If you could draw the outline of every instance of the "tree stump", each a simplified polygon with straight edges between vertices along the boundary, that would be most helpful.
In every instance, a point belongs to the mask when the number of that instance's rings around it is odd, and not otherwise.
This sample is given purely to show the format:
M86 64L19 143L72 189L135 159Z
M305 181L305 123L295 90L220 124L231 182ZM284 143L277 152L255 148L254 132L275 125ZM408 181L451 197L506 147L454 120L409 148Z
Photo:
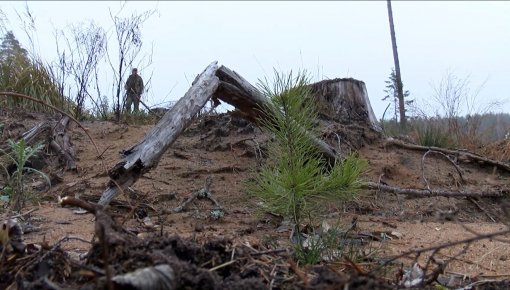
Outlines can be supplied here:
M350 78L338 78L331 80L325 80L311 85L313 97L315 98L319 113L323 116L342 124L356 124L362 126L366 126L378 132L381 132L381 128L376 118L370 103L366 87L364 82Z

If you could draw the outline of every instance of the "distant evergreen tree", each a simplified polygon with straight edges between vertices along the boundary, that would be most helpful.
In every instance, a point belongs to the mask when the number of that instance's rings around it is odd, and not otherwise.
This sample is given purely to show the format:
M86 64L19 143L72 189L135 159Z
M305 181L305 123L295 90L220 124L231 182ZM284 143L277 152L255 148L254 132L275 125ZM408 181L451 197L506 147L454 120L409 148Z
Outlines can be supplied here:
M30 59L29 61L27 50L22 47L11 31L8 31L2 39L2 42L0 46L0 89L11 91L15 88L17 80L17 76L30 65Z
M386 82L385 80L386 85L386 89L384 91L387 95L381 100L385 101L388 100L392 103L394 110L394 119L395 121L399 120L400 113L399 106L399 98L398 93L397 78L396 73L393 68L389 78ZM406 107L412 104L413 100L407 100L410 94L410 93L407 89L403 94L405 102ZM403 88L403 83L402 86Z
M29 65L28 51L22 47L19 42L14 35L12 31L8 31L2 39L2 42L0 46L0 60L2 64L10 62L22 61Z
M62 108L64 101L62 94L60 94L57 86L43 62L37 59L35 60L31 59L27 51L16 38L12 31L8 31L1 39L0 50L0 90L20 93L29 95L37 98L49 104ZM19 107L39 111L46 111L48 108L39 104L18 98L2 98L0 101L0 106L5 107Z

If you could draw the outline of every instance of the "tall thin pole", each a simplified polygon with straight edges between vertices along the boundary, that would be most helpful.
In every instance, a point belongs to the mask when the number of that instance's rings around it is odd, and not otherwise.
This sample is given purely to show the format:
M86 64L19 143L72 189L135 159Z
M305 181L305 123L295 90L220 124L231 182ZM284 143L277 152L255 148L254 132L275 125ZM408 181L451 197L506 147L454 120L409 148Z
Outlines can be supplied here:
M389 19L391 39L392 43L393 54L397 84L397 95L399 102L399 106L400 120L401 130L404 131L406 127L405 105L404 100L403 87L401 77L400 67L397 48L395 31L394 26L392 8L391 4L391 0L387 0L388 15Z

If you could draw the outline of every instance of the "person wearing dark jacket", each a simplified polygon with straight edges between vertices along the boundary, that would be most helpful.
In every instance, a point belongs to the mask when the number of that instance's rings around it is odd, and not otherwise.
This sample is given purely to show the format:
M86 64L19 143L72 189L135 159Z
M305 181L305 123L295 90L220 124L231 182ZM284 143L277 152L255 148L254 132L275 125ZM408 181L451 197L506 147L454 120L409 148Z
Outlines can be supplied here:
M128 78L125 85L126 93L126 98L125 105L127 113L131 113L131 105L134 104L134 112L138 112L139 110L140 99L143 92L144 86L143 79L138 74L137 68L133 68L132 73Z

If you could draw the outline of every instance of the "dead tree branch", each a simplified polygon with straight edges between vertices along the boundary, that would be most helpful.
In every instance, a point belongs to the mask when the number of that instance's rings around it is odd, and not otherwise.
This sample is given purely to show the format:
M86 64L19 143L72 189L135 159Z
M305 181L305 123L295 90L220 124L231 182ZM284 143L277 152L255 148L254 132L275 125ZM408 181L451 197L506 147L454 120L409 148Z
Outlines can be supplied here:
M401 258L413 255L419 255L423 253L429 252L438 253L442 249L464 244L469 245L474 242L486 239L489 239L510 234L510 229L505 230L487 234L483 234L477 235L473 237L457 241L447 243L439 245L421 249L417 249L408 251L384 261L383 263L370 272L372 273L381 269L385 266Z
M508 190L477 192L448 191L442 190L414 189L410 188L400 188L373 182L367 182L362 185L363 189L378 190L397 194L401 194L419 198L424 198L441 196L446 197L481 197L485 198L490 197L501 197L505 195L503 194L508 194Z
M445 157L455 168L460 177L461 181L464 182L464 179L462 173L460 169L450 157L443 153L438 151L432 150L428 150L423 156L421 162L422 179L423 179L429 191L431 190L429 183L425 176L425 159L428 154L432 153Z
M424 151L433 150L445 154L455 156L456 160L467 163L473 162L477 162L481 164L488 164L504 170L510 173L510 164L490 159L467 151L453 150L431 146L432 147L423 146L414 144L406 143L402 141L390 138L385 141L385 146L392 145L397 146L403 148L413 150Z
M252 122L256 122L260 119L265 118L268 111L269 104L269 100L262 95L259 91L241 76L223 65L218 70L216 74L220 81L219 86L212 99L219 99L237 108L240 112L242 117ZM338 152L323 141L314 137L310 133L310 138L323 154L326 159L330 161L335 161L338 157Z

